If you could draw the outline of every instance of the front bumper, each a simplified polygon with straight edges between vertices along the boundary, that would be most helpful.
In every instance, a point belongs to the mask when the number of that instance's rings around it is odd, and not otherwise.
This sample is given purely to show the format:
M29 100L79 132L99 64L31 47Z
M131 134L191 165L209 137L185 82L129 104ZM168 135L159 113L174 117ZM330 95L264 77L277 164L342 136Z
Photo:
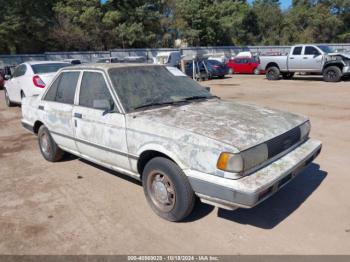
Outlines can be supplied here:
M271 196L293 179L306 166L314 160L320 152L322 145L320 141L310 139L305 142L287 154L261 169L249 175L236 180L233 180L191 170L184 170L189 179L192 188L202 201L208 203L229 209L234 209L238 207L251 208L263 201Z
M350 66L344 66L342 71L343 73L343 75L350 75Z

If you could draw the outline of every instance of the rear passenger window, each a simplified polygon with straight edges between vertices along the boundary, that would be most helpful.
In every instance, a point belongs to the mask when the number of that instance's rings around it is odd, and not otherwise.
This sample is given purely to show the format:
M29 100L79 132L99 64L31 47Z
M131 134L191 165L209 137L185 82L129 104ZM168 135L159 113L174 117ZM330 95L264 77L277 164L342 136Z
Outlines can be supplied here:
M14 73L13 74L14 79L16 77L18 77L23 76L26 72L27 68L26 65L22 64L24 65L20 65L16 68Z
M84 72L81 84L80 90L79 101L79 105L86 107L99 109L94 102L103 100L107 100L111 106L115 106L111 95L104 78L101 73L93 72Z
M295 47L293 51L293 55L301 55L302 49L302 47Z
M68 104L73 104L74 102L74 98L77 84L80 72L65 72L60 74L60 75L50 87L50 88L45 96L44 100L49 101L53 101Z

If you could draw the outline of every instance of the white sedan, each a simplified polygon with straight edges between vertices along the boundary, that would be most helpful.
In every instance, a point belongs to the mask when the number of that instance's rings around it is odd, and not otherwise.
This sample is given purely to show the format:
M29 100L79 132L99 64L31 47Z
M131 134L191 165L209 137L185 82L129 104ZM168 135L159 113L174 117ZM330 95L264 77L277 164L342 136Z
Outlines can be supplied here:
M62 68L70 65L69 63L56 61L31 61L19 65L15 70L11 78L6 81L5 86L5 97L6 103L9 107L15 104L21 104L22 98L26 96L31 96L41 94L44 90L46 86L53 78L58 70Z

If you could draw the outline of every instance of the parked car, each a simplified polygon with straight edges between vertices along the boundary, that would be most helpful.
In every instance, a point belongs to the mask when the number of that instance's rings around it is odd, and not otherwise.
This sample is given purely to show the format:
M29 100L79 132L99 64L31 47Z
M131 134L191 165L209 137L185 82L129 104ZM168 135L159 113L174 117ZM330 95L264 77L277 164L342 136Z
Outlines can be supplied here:
M125 57L122 58L118 57L101 58L96 61L96 63L146 63L147 61L147 59L145 57L141 56L129 56Z
M196 69L196 70L205 73L207 68L208 74L208 78L210 79L214 77L224 78L227 73L228 75L228 68L225 64L220 62L216 60L201 60L203 61L199 61L198 65ZM185 71L187 75L192 77L193 75L193 63L191 62L192 63L188 63L185 69Z
M229 60L226 64L229 69L231 74L234 73L253 74L258 75L264 72L259 69L259 59L256 57L236 57L236 58Z
M11 106L15 104L20 104L23 97L27 96L31 96L41 94L45 89L46 85L50 83L57 71L63 67L69 66L70 64L62 62L56 61L32 61L21 64L17 66L10 79L6 81L5 86L5 100L7 105Z
M181 53L178 51L172 51L168 52L159 52L156 57L154 63L157 64L168 66L179 67L181 62Z
M325 82L339 82L343 76L350 75L350 54L336 53L327 45L294 45L291 49L289 54L285 56L260 56L261 61L260 68L266 71L266 77L270 80L279 80L281 74L283 79L291 79L296 72L301 73L310 73L322 75Z
M25 128L38 135L39 149L46 160L54 162L62 159L65 151L142 181L145 196L149 204L156 214L170 221L180 221L191 213L195 203L196 194L203 202L229 209L253 207L268 198L289 182L318 155L321 149L321 142L309 138L310 122L306 117L256 106L221 100L176 68L157 65L105 64L81 65L61 69L45 92L38 96L24 98L22 106L22 124ZM137 203L132 207L137 208Z
M64 59L63 62L69 63L73 65L83 64L81 63L83 62L79 59Z

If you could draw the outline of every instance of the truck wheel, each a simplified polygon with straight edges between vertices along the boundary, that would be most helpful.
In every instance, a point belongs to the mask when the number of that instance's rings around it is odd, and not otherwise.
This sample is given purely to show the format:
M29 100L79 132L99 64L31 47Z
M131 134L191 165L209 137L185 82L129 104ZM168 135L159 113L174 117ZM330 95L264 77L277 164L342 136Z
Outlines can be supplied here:
M282 78L288 80L293 78L294 74L295 73L282 73Z
M266 71L266 76L268 80L279 80L280 75L280 71L278 67L272 66L273 67L269 67Z
M10 107L14 106L14 103L11 102L7 91L5 87L4 92L5 98L5 102L8 107Z
M328 66L323 72L323 77L324 81L329 82L339 82L341 80L342 74L341 69L339 67L335 66Z
M192 212L195 202L195 196L190 184L186 176L180 168L179 166L169 159L161 157L156 157L148 162L142 174L142 180L145 196L149 204L155 213L161 217L169 221L179 221L185 218Z
M64 154L64 151L58 147L58 146L54 141L51 136L48 129L43 125L39 128L38 135L38 141L40 150L43 156L47 161L54 162L61 160Z

